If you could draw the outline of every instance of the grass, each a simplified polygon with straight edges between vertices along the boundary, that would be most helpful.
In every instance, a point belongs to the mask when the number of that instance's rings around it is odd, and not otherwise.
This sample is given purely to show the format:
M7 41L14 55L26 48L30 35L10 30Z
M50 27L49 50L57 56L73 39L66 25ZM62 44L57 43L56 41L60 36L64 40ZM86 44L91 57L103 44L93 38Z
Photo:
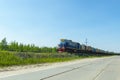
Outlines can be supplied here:
M53 53L55 54L51 53L52 54L48 53L37 53L23 52L12 52L4 51L0 51L0 67L5 67L17 65L27 65L32 64L47 63L60 62L67 61L75 59L88 58L99 57L101 56L93 55L89 55L91 56L87 55L81 55L81 56L65 53Z

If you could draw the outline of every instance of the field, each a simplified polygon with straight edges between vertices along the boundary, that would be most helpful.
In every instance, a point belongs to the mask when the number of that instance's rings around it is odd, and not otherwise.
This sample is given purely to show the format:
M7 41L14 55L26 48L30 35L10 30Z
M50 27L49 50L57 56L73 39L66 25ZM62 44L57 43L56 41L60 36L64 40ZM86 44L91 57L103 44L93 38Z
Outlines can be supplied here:
M0 51L0 67L4 67L18 65L25 65L34 64L47 63L60 62L76 59L88 58L97 57L102 57L98 55L91 55L87 56L89 55L85 55L81 54L83 55L78 55L66 53L40 53L26 52L16 52L4 51Z

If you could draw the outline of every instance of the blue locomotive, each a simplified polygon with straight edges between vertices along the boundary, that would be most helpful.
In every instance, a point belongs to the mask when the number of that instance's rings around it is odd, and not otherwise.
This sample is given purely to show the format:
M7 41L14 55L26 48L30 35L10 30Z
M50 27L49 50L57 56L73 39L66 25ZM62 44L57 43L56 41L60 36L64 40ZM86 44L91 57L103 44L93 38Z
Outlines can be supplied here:
M64 52L77 53L85 52L86 53L106 53L106 51L100 49L94 48L90 46L87 46L83 44L81 44L77 42L73 42L72 40L62 39L61 40L61 41L59 45L58 46L58 52Z
M60 52L71 52L78 51L80 49L81 45L80 44L76 42L72 42L72 40L62 39L61 38L61 42L58 47L59 47L58 50Z

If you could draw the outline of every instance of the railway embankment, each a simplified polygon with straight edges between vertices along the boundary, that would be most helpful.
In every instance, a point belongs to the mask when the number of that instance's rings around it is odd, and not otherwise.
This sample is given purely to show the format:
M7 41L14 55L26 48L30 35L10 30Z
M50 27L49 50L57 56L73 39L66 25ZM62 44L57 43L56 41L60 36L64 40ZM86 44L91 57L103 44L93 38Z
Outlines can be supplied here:
M89 53L87 54L83 53L78 55L78 54L62 53L41 53L25 52L13 52L5 51L1 51L0 54L0 68L8 67L13 66L21 66L26 65L37 64L50 63L61 62L74 60L79 59L89 58L102 57L109 56L107 55L89 54Z

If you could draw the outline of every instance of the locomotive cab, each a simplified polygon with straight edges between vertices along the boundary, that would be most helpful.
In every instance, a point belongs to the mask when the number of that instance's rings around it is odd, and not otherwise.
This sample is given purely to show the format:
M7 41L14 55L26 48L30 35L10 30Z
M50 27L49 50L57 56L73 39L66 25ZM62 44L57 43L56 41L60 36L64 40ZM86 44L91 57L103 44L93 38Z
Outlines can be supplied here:
M58 52L65 52L65 47L66 49L67 43L65 42L61 42L58 46Z
M61 40L61 41L59 45L58 46L58 52L72 52L76 51L80 49L80 44L76 42L72 42L72 40L62 39Z

